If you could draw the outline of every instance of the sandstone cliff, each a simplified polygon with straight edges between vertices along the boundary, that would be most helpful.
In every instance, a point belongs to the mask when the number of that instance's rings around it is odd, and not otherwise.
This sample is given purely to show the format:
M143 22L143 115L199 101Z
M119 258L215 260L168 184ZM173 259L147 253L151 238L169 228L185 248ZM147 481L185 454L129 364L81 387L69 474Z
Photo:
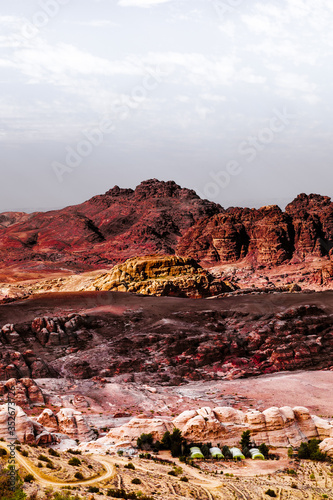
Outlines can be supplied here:
M254 410L244 412L228 407L218 407L213 409L207 407L196 410L185 411L170 422L166 420L133 418L130 422L119 428L112 429L106 437L96 442L102 444L120 441L129 441L134 443L139 435L143 432L147 433L152 432L155 439L161 439L165 431L170 429L170 423L173 428L178 428L182 431L182 435L190 442L210 442L223 445L236 445L240 440L242 433L247 430L251 430L251 436L258 445L264 442L270 445L279 447L298 446L302 441L314 438L324 439L328 437L333 437L333 424L316 416L311 416L308 409L303 407L285 407L279 408L273 407L261 412Z

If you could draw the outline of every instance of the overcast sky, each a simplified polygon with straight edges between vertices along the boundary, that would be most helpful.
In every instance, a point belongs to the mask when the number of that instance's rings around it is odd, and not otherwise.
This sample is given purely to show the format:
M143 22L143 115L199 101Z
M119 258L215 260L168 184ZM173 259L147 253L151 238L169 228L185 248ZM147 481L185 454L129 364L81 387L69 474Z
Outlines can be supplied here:
M332 134L333 0L12 0L1 4L0 27L0 146L1 156L0 211L24 209L28 211L59 207L80 202L115 186L134 187L146 178L171 179L225 206L236 205L258 206L275 203L283 206L301 192L333 195L332 170Z

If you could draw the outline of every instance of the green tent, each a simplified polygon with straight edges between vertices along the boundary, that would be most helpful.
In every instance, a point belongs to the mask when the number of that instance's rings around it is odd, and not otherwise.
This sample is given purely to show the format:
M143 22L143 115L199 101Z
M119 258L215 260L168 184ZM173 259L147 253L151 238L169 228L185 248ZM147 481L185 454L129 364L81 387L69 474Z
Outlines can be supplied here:
M204 456L201 451L200 448L196 447L192 447L191 449L190 447L191 457L192 459L196 459L194 458L200 459L204 459Z
M249 450L251 454L252 459L254 459L265 460L265 459L264 455L260 452L258 448L253 448Z
M233 459L239 459L244 460L245 458L245 457L241 451L240 449L233 447L234 448L230 448L230 452L232 453Z
M211 449L210 447L210 453L213 458L221 459L225 458L224 457L220 449L216 447L212 447Z

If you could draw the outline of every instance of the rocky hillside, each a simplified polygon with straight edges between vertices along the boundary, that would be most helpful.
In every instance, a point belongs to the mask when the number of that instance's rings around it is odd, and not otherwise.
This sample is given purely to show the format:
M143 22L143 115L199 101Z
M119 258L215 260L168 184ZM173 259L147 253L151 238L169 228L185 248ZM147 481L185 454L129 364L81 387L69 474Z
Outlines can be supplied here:
M122 375L131 380L177 385L193 380L230 379L277 372L285 370L316 369L333 369L332 359L333 353L333 298L330 292L315 294L286 294L230 297L223 299L199 299L195 301L186 298L137 296L114 292L88 292L88 295L70 294L54 294L0 307L0 318L22 315L22 321L6 324L1 330L0 379L62 377L73 379L86 379L94 376L109 377ZM59 310L57 299L69 308L86 309L86 313L69 314ZM49 316L34 316L36 311L42 313L43 309L49 311Z

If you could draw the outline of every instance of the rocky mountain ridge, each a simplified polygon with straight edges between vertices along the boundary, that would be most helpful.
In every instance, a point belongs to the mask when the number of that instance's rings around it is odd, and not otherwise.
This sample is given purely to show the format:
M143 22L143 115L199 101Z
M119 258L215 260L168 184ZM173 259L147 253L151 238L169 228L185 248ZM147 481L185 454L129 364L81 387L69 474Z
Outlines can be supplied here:
M316 194L301 194L286 207L285 212L275 205L255 209L234 207L226 209L215 203L200 199L193 190L182 188L172 181L165 182L153 179L142 182L135 190L114 188L79 205L67 207L61 210L42 213L0 213L0 281L6 282L38 277L60 272L64 275L84 271L111 267L133 257L156 254L161 255L175 255L193 258L206 267L224 264L255 269L270 269L284 264L297 265L303 262L315 276L314 280L319 286L328 287L332 286L333 266L331 261L333 242L333 204L329 197ZM310 263L322 259L314 272Z

